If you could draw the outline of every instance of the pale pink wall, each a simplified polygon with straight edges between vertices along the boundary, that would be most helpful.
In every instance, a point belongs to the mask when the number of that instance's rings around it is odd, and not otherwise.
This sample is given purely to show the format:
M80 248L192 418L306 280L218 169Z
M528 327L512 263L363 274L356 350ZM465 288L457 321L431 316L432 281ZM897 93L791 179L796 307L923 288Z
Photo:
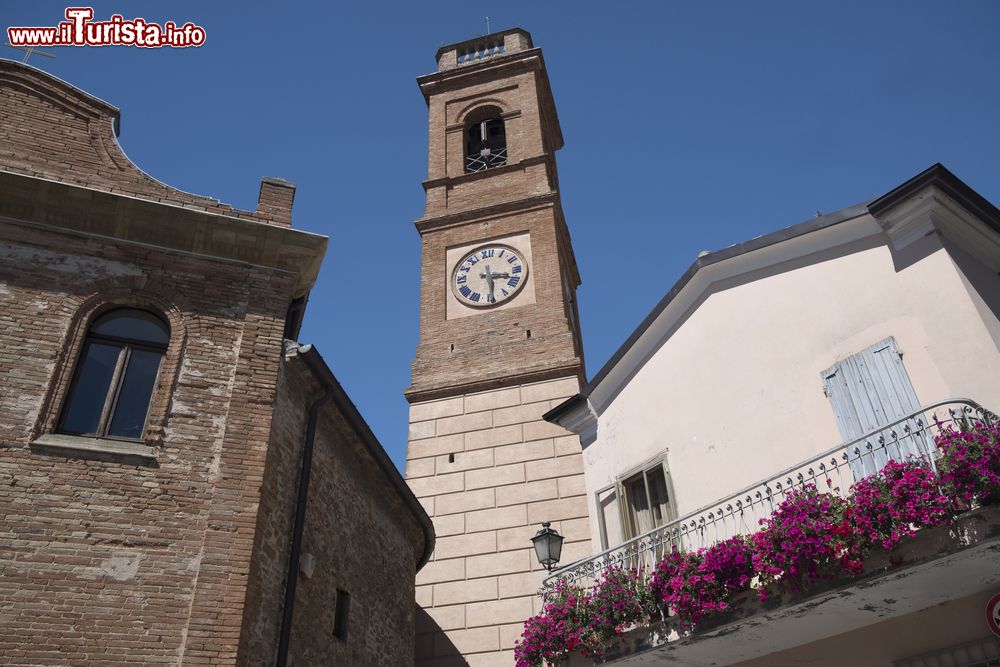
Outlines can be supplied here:
M589 504L593 506L593 493L628 469L668 449L667 461L672 475L677 512L682 514L726 495L841 441L831 406L822 389L820 373L837 362L889 336L894 336L919 401L923 404L954 396L968 396L997 411L1000 407L1000 352L956 265L936 234L918 240L901 252L891 251L881 233L870 236L717 284L602 412L596 440L584 452ZM760 252L782 253L781 245Z
M958 267L964 284L985 325L992 336L996 345L1000 348L1000 276L992 270L961 249L951 244L946 244L946 248Z

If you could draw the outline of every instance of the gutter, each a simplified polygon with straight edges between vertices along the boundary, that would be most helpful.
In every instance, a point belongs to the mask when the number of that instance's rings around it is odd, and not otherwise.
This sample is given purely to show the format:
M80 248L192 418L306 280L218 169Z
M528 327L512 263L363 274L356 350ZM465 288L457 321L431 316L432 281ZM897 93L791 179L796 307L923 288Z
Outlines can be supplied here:
M567 399L542 415L543 420L550 423L560 423L560 419L575 409L584 405L587 403L587 396L582 392Z

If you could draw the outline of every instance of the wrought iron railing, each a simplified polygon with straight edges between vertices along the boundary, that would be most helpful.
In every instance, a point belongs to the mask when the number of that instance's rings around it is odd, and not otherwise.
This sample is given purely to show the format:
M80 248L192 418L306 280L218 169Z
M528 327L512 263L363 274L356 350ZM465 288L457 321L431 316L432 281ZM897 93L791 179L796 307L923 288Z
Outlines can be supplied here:
M972 400L958 398L933 403L849 442L840 444L725 497L614 547L556 570L544 580L540 594L545 595L561 580L587 587L607 568L614 566L649 572L663 555L673 550L693 551L740 534L750 534L758 530L760 520L768 517L790 491L810 485L846 497L854 481L881 469L889 459L901 460L910 455L925 456L933 467L939 455L934 437L943 430L953 427L960 428L977 422L996 423L998 416Z
M506 148L503 148L484 152L478 155L471 155L466 157L466 172L479 172L491 168L503 166L507 164L507 152Z

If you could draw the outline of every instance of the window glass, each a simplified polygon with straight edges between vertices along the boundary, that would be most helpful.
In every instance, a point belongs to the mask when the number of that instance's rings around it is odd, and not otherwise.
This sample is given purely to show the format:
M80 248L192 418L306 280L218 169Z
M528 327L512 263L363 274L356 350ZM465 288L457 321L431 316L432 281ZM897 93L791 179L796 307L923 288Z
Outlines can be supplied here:
M628 483L627 493L630 507L633 526L633 535L638 535L646 532L654 527L650 513L643 476L641 474Z
M116 309L96 319L91 328L91 333L102 336L106 336L159 345L166 345L169 340L169 330L166 324L154 314L136 309Z
M667 506L668 500L666 484L662 468L657 468L647 472L647 480L650 497L650 504L655 527L664 524L668 519Z
M71 433L84 434L92 434L97 432L104 409L108 391L113 379L121 347L97 343L89 343L85 348L83 358L63 420L63 430Z
M109 435L126 438L140 438L143 432L149 405L161 358L161 352L135 349L130 353L109 429Z
M623 506L622 519L624 531L622 539L628 539L650 531L668 522L671 516L666 478L662 465L657 466L634 475L620 482L625 501Z
M623 532L621 522L618 494L615 486L597 492L597 510L600 533L601 545L602 549L607 549L613 536L620 536Z
M68 434L131 439L139 439L143 437L153 391L161 362L169 337L169 328L157 315L136 309L122 308L106 313L94 321L88 331L74 379L63 409L59 430Z

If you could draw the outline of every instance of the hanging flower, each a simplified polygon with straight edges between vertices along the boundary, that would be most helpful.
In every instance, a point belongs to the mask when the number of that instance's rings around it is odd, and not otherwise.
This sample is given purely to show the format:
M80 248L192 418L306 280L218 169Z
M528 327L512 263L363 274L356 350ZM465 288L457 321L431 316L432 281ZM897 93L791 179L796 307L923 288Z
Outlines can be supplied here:
M752 577L752 554L747 540L742 537L735 537L694 553L683 553L675 550L663 557L656 566L651 581L651 589L656 600L671 611L682 629L690 629L707 617L728 610L730 597L749 588Z
M587 621L587 596L583 588L561 581L556 584L556 589L546 603L541 613L526 620L520 640L515 643L514 654L516 667L542 667L542 665L552 665L577 647L595 643Z
M961 430L953 429L945 430L934 439L941 452L941 457L937 465L942 486L946 494L968 505L976 503L982 505L1000 502L1000 423L992 424L977 423L964 425Z
M649 586L641 575L634 570L614 566L604 571L595 583L591 592L587 599L587 621L590 632L597 644L590 647L593 653L600 654L602 646L647 618L656 609Z
M942 524L950 518L951 501L939 491L936 477L925 459L912 459L902 463L890 460L881 471L856 483L852 490L852 522L861 534L870 544L889 551L895 549L904 538L915 535L918 529Z
M797 591L839 568L850 572L859 570L858 564L865 558L864 545L853 525L848 502L835 495L819 492L814 485L790 491L771 517L761 521L763 529L751 537L754 545L754 567L764 585L780 581L788 590Z

